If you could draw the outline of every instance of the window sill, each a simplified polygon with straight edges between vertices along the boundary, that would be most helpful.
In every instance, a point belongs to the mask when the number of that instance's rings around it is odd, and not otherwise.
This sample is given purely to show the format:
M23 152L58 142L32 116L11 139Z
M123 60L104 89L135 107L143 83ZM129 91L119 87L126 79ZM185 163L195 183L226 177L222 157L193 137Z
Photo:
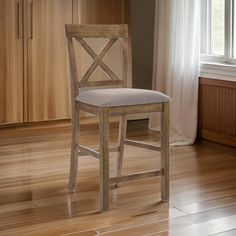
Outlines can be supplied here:
M213 63L207 62L201 62L200 65L200 77L212 79L222 80L236 82L236 65L234 64Z

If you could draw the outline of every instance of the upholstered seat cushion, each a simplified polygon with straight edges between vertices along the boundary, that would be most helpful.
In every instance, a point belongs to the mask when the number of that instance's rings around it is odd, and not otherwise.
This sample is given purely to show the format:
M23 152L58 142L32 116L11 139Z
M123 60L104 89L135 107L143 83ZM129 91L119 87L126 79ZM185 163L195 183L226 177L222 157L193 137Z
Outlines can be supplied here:
M100 89L90 90L82 93L78 96L76 97L76 101L95 106L104 107L124 106L139 105L150 104L162 102L166 102L171 100L169 97L159 92L151 90L140 89L126 88L109 88L105 89Z

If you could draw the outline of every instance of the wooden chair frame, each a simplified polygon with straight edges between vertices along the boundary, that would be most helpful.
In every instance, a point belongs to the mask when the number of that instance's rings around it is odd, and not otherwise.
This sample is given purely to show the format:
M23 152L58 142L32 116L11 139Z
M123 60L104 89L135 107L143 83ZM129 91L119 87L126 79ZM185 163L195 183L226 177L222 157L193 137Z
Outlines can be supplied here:
M100 159L100 210L105 211L109 210L109 185L131 180L147 177L161 176L161 201L169 201L169 102L164 102L152 104L124 106L120 107L103 107L95 106L79 102L74 99L78 96L80 87L100 86L114 86L127 87L128 46L128 34L127 25L66 25L66 32L68 43L71 78L72 112L72 137L69 188L71 192L75 192L78 166L78 155L90 155ZM153 112L161 112L161 146L152 145L145 143L126 139L127 115L139 113L150 113ZM124 144L162 152L161 153L161 169L122 176L121 174L124 151ZM78 140L79 126L79 114L80 110L99 116L99 136L100 138L99 151L80 145ZM118 38L123 39L123 73L121 81L102 60L105 55ZM79 81L78 78L75 53L72 39L76 39L80 44L94 60L91 66ZM118 149L109 149L109 116L117 116L121 116L119 129ZM98 55L90 48L83 38L109 38L108 42ZM116 177L109 178L109 151L118 151L118 156L117 173ZM111 80L106 81L89 81L89 78L98 65L99 65Z

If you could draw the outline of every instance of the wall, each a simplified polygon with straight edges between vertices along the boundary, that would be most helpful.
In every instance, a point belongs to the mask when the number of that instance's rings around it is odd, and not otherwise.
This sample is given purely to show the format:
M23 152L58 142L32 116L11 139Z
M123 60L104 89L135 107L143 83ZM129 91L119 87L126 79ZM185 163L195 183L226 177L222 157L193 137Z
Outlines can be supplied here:
M131 0L131 23L132 45L132 55L133 77L133 88L140 88L151 89L152 85L153 56L153 50L154 28L155 6L155 0Z

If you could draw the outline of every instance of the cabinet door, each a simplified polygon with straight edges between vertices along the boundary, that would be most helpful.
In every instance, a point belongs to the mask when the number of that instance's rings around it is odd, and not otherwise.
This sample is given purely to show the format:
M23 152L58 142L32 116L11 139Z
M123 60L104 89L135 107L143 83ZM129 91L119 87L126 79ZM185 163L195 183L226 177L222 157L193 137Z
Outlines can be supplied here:
M23 30L22 26L23 22L22 13L23 13L22 2L21 0L0 0L0 124L9 123L15 123L23 121L23 33L22 35Z
M62 119L70 117L70 84L67 47L65 32L65 24L72 23L72 13L73 9L72 0L28 0L26 9L27 13L27 31L28 63L27 95L28 109L28 121L36 121Z
M118 24L125 23L126 21L126 0L78 0L78 14L79 20L78 18L79 23L92 24Z

